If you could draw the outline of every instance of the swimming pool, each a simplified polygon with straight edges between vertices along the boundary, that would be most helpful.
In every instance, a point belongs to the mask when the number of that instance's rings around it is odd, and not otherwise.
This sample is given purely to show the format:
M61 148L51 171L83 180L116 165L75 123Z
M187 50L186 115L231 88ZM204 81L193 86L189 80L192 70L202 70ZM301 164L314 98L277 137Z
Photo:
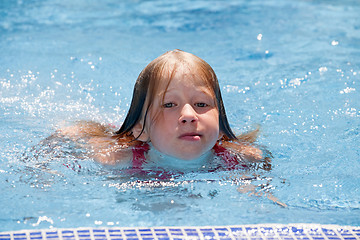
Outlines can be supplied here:
M95 227L214 226L275 223L309 223L360 226L360 153L359 149L360 103L360 22L358 1L249 1L172 1L103 1L13 1L5 0L0 3L0 178L1 182L0 213L0 231L30 229ZM258 143L265 146L274 154L272 171L201 173L191 172L168 181L125 176L116 171L103 167L84 157L84 150L76 148L69 142L41 142L53 133L59 125L82 119L109 124L120 125L128 108L135 78L148 62L164 52L176 48L191 52L206 60L214 69L218 75L229 120L236 132L240 133L261 124L262 133ZM241 193L241 189L250 184L257 187L258 195L270 192L289 207L282 208L265 197L247 193Z

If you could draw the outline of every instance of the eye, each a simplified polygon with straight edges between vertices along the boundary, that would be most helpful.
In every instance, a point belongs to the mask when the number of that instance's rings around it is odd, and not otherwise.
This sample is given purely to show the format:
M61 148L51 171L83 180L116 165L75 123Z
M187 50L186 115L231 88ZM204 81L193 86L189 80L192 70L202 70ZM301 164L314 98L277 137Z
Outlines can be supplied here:
M175 103L170 102L168 103L163 104L163 108L171 108L175 106Z
M201 108L209 106L208 105L208 104L201 102L197 103L194 105Z

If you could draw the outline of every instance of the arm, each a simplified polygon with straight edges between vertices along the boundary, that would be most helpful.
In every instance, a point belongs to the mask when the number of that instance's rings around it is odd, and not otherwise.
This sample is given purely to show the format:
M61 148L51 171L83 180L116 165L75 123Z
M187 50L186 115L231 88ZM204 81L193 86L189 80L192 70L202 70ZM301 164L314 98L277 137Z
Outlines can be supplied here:
M260 149L257 147L253 145L249 144L244 144L240 150L240 152L245 158L246 159L251 162L256 163L257 167L257 168L269 171L272 169L272 164L271 166L272 158L273 158L271 152L264 148Z
M240 154L247 160L253 162L258 162L262 160L263 158L263 153L260 149L249 143L245 142L237 142L223 141L222 144L222 146L228 149L230 149Z
M97 137L101 137L110 136L111 129L110 128L95 122L84 121L80 121L75 124L75 125L64 127L58 130L57 132L61 134L74 140L77 140L81 138Z
M278 205L284 208L288 207L287 206L286 204L282 202L271 193L272 192L267 191L257 190L257 187L259 187L252 184L248 184L246 185L242 185L236 190L241 193L248 193L249 197L253 195L258 197L265 196L270 200L277 204Z
M244 144L243 144L240 149L240 153L243 154L246 159L251 161L254 162L259 162L263 157L263 153L260 149L255 147L255 146Z
M67 137L83 146L92 150L95 160L103 164L112 165L129 162L132 158L132 153L131 149L123 144L119 143L118 137L113 135L112 133L114 129L94 122L80 121L74 125L62 128L57 131L61 136Z

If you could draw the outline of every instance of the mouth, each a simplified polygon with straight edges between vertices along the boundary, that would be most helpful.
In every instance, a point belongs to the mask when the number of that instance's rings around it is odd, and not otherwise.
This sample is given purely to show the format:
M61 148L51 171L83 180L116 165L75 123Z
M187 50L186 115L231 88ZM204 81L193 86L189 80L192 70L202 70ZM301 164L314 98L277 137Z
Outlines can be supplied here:
M201 139L202 135L198 133L186 133L181 135L180 134L179 139L189 141L197 141Z

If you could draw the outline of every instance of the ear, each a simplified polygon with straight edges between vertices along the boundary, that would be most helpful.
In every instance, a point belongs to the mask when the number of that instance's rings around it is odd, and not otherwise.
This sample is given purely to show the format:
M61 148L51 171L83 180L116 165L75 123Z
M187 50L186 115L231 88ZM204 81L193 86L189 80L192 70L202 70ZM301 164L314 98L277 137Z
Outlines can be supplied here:
M145 127L143 131L142 132L143 126L143 124L139 122L140 123L138 123L133 127L132 131L135 138L138 137L137 139L141 141L146 142L149 140L149 133L148 135L147 131Z

